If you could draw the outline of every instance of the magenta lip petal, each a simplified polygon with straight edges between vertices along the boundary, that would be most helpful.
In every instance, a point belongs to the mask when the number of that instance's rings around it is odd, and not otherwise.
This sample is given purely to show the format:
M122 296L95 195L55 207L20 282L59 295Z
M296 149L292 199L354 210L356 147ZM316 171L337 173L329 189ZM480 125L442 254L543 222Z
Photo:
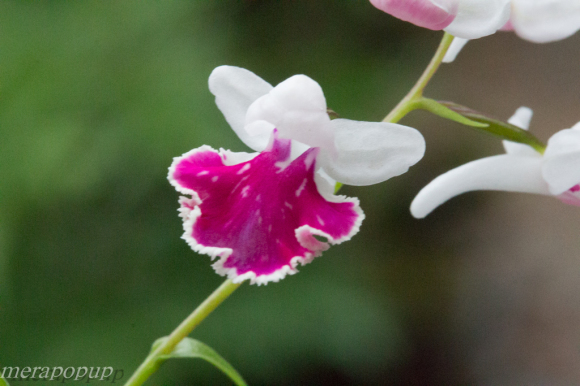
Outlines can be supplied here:
M455 15L447 12L433 4L428 0L369 0L375 7L389 14L402 20L410 22L418 26L434 30L441 30L447 27L454 20Z
M180 201L185 232L184 237L195 251L221 258L213 265L217 272L238 282L250 278L253 283L264 284L271 281L278 281L287 274L294 274L297 263L306 264L329 247L328 243L336 244L349 239L357 232L364 216L356 198L337 197L331 202L322 197L318 191L314 179L317 148L310 149L290 163L291 140L278 139L276 130L269 147L250 161L226 167L219 152L207 147L199 148L175 159L169 174L170 181L180 192L191 195L192 199L183 197ZM313 235L324 236L329 242L318 241Z

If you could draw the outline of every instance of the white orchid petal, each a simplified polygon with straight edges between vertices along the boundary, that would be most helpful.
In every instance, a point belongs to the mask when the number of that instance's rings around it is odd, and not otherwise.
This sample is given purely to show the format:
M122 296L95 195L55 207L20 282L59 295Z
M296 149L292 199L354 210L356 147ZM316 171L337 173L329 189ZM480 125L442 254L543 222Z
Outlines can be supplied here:
M336 181L329 176L324 170L325 169L320 168L315 174L314 180L317 186L319 192L324 198L328 200L328 199L332 200L333 199L336 183Z
M268 93L257 99L248 109L245 124L249 125L256 121L266 121L274 125L278 130L281 138L289 138L299 141L312 147L332 147L333 137L330 125L330 119L327 113L326 101L322 90L318 83L304 75L296 75L279 84Z
M322 167L329 176L336 180L349 185L369 185L381 182L393 177L404 173L424 156L425 142L423 136L415 129L401 125L390 123L362 122L342 119L334 119L331 124L335 137L336 156L323 147L319 159Z
M220 147L219 152L222 159L223 165L230 166L235 165L246 162L251 160L261 153L256 152L254 153L238 152L234 152L221 148Z
M246 113L249 107L255 100L269 92L273 87L268 83L253 73L245 69L232 66L221 66L214 69L209 78L209 89L215 97L216 104L223 114L226 120L242 141L248 146L254 150L261 151L265 148L264 141L261 136L251 136L244 130ZM265 140L266 146L269 138L269 133Z
M507 154L514 155L526 156L535 157L541 157L541 154L528 145L523 144L504 140L503 143L504 148ZM524 130L528 130L533 115L533 111L527 107L519 107L516 111L512 117L507 122Z
M268 135L270 136L275 127L274 125L266 121L259 120L245 126L245 129L248 134L252 136Z
M507 23L509 19L511 0L462 0L459 5L456 17L453 22L444 30L454 36L466 39L474 39L493 34Z
M509 118L508 123L518 127L528 131L531 120L533 116L533 110L527 107L523 106L517 109L513 116Z
M562 193L580 183L580 130L574 128L560 131L551 137L548 143L544 156L544 163L542 172L545 179L549 185L551 193L557 195Z
M469 39L466 39L455 37L452 42L442 61L445 63L450 63L454 61L463 48L469 41Z
M436 178L419 192L411 204L411 214L417 218L423 218L436 208L448 200L462 193L478 190L493 190L545 194L549 194L548 187L541 174L541 158L534 158L505 155L498 155L473 161L450 171Z
M534 42L541 43L554 41L563 39L572 35L580 29L580 2L577 0L513 0L511 22L517 34L523 38Z

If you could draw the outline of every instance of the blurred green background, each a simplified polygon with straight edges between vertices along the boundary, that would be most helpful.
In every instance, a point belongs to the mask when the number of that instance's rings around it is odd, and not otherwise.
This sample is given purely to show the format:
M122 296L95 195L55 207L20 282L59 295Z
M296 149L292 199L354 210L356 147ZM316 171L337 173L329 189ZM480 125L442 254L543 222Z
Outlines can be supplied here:
M347 119L381 120L413 84L436 48L442 33L420 29L375 10L367 1L4 1L0 1L0 366L111 366L125 371L125 381L145 357L154 339L167 334L224 280L211 269L209 257L196 255L181 238L181 220L177 217L178 195L165 179L172 158L203 144L239 151L247 150L227 125L206 86L211 69L226 64L248 68L274 85L296 73L305 73L322 84L329 106ZM417 112L403 122L421 129L429 144L425 160L402 176L372 187L345 187L342 193L360 198L367 217L360 232L352 241L333 248L295 275L265 287L244 285L192 334L226 357L252 385L406 385L463 384L484 378L468 353L489 335L479 327L474 299L493 306L493 301L468 295L486 289L470 287L469 271L461 263L473 251L504 234L492 212L487 226L501 232L469 244L482 227L472 219L491 207L488 193L467 194L423 221L413 220L407 209L415 193L436 175L466 161L500 151L499 141ZM469 44L456 63L443 67L426 94L466 104L505 119L521 104L540 105L541 138L574 123L561 112L578 110L578 92L565 91L554 110L544 102L557 100L550 89L577 90L576 64L566 52L580 41L575 38L549 46L532 45L506 33ZM230 384L226 377L203 361L178 360L166 363L150 381L151 385ZM548 198L508 201L522 211L546 204ZM577 238L571 237L568 244L578 250Z

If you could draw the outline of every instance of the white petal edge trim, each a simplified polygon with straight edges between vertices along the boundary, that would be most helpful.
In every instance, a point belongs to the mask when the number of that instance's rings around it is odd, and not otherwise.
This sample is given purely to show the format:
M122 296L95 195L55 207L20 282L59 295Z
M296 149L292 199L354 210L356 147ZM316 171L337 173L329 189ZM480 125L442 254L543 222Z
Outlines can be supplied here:
M417 218L423 218L446 201L462 193L479 190L493 190L532 193L549 195L548 186L542 177L541 170L542 159L538 158L514 156L510 155L498 155L473 161L451 170L436 178L419 192L411 204L411 214Z
M358 215L357 219L350 232L341 238L335 239L321 230L306 225L299 227L295 230L295 234L299 243L304 246L310 244L311 240L306 239L307 235L319 235L327 238L328 243L322 242L317 245L313 245L318 248L312 253L308 252L303 256L295 256L290 261L290 265L286 265L275 271L267 275L261 275L257 276L254 272L249 272L239 275L236 268L225 268L224 265L227 259L232 253L232 249L228 248L223 248L207 247L200 244L192 237L193 227L196 220L201 214L198 206L194 207L198 211L179 210L189 217L184 217L184 233L182 237L190 246L195 252L206 254L211 256L213 260L217 255L221 258L212 265L216 273L222 276L226 276L235 283L239 283L246 280L250 280L250 284L265 285L271 282L277 282L283 279L288 275L292 275L298 272L297 267L299 263L302 266L311 262L330 246L327 243L335 245L351 239L359 230L365 216L360 206L357 198L351 198L343 196L334 196L334 202L351 202L355 203L355 210ZM188 200L185 196L179 200Z
M259 155L260 153L233 152L229 150L225 150L222 148L218 151L207 145L203 145L200 147L189 151L177 157L174 157L172 163L168 169L169 170L167 178L171 185L180 193L194 196L198 196L196 192L190 189L181 186L177 180L172 176L174 175L176 166L184 159L198 153L209 151L218 154L221 158L225 166L230 166L249 161Z
M195 222L202 215L199 206L202 202L197 193L190 189L182 187L173 177L177 165L181 160L199 152L210 151L218 153L212 147L205 145L186 153L179 157L175 157L169 169L168 179L178 192L193 196L190 198L181 196L179 200L179 215L182 219L184 232L181 236L194 251L201 254L210 255L212 262L217 256L221 258L211 265L219 275L226 276L236 284L246 280L250 280L250 284L265 285L270 282L278 282L287 276L298 272L297 268L298 264L305 265L311 262L315 257L320 256L322 250L311 253L307 253L303 256L296 256L292 258L289 265L284 266L270 274L257 276L254 272L247 272L239 276L236 268L224 268L224 264L233 251L231 248L222 248L205 246L199 243L192 235ZM322 197L328 201L336 203L349 202L354 203L354 209L358 216L349 233L341 238L335 239L322 231L307 225L301 226L294 231L300 244L307 241L299 237L299 231L308 230L310 233L326 237L329 243L335 245L351 239L359 230L365 215L357 198L340 195L329 195L319 191ZM220 154L227 152L231 154L240 154L253 158L260 153L234 153L227 150L220 149ZM183 202L192 208L184 207Z

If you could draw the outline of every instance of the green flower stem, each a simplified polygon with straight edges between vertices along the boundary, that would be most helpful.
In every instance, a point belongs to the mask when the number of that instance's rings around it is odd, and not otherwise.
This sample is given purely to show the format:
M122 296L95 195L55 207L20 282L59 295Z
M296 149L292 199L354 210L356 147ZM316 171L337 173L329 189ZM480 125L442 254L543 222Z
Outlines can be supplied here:
M153 351L147 357L131 377L125 384L125 386L136 386L141 385L159 368L160 364L159 357L165 355L169 355L180 342L191 333L194 328L198 325L234 291L242 284L240 283L234 283L228 279L219 287L184 320L170 335L167 340Z
M409 92L387 116L383 120L383 122L397 123L399 121L407 114L411 111L417 108L416 102L422 98L423 92L428 83L436 72L441 64L443 59L451 44L454 38L453 36L445 32L440 44L434 56L425 70L417 82Z

